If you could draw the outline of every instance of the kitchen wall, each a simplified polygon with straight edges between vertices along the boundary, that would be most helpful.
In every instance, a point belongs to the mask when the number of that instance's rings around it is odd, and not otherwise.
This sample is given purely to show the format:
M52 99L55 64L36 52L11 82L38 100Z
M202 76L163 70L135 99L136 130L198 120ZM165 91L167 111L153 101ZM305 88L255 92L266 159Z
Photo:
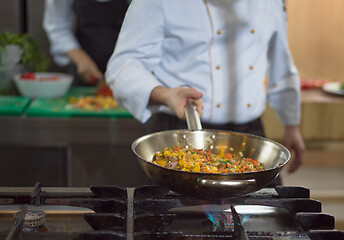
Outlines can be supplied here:
M301 74L308 77L315 78L320 77L327 78L331 80L339 80L344 81L344 70L343 66L344 62L344 20L343 16L344 8L344 1L340 0L287 0L286 4L288 15L288 21L289 41L292 53L296 64Z
M20 8L18 0L1 0L0 5L0 32L8 31L11 32L19 32L20 30L20 23L19 8Z

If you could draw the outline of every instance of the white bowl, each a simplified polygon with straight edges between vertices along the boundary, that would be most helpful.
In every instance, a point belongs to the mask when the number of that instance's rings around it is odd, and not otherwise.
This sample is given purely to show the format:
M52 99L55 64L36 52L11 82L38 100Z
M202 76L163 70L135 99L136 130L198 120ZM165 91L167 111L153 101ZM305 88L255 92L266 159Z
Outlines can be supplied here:
M73 80L73 76L69 74L48 72L41 72L37 73L34 73L34 79L26 79L22 77L23 73L14 75L14 81L18 90L21 95L32 98L52 98L63 97L67 92L71 85Z

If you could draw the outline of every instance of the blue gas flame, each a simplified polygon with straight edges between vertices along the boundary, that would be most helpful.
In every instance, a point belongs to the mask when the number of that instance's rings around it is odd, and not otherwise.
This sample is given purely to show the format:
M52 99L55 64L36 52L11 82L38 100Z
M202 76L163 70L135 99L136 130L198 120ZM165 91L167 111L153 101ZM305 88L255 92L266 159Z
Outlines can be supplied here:
M216 228L222 230L226 230L233 229L234 225L233 217L230 209L224 209L224 207L220 205L212 205L211 207L207 206L204 206L203 209L207 217L213 224ZM242 225L248 220L249 216L247 215L238 214Z

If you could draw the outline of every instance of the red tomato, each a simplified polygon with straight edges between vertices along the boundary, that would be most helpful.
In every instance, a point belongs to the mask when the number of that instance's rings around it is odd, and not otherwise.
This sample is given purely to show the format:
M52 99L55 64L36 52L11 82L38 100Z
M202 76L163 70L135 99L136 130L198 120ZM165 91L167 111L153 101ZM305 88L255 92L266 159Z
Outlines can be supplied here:
M99 96L108 96L112 97L113 95L112 90L108 87L110 86L104 85L100 85L97 90L96 95Z
M316 79L311 79L301 78L301 82L300 80L301 85L301 89L307 89L316 88L320 88L327 82L329 81L326 79L320 79L322 78Z
M31 81L36 79L34 78L36 78L34 73L32 72L29 72L21 74L20 78L23 80L27 80Z
M300 81L301 85L301 89L308 89L312 88L312 86L311 82L307 81L308 80L301 79L301 83Z

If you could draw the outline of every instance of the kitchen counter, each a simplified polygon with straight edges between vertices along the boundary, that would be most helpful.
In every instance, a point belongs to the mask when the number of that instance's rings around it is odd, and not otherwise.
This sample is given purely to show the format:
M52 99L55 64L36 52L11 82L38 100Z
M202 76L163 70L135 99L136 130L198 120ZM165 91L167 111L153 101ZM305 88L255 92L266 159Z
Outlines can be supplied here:
M328 94L319 89L302 90L301 101L302 101L301 118L300 130L305 140L325 140L329 141L338 140L344 140L344 97ZM262 118L265 123L267 136L272 139L281 140L283 135L283 127L279 120L272 109L268 107Z
M114 184L128 187L144 184L148 181L131 150L131 143L139 137L145 134L145 130L142 124L131 118L42 118L19 116L21 117L0 117L0 151L1 155L0 180L0 186L29 186L38 181L44 182L48 186L67 186L80 187L93 185Z
M302 94L301 97L302 103L324 103L335 104L337 103L344 104L344 95L343 97L335 95L329 94L325 92L320 89L308 89L306 90L302 90Z
M98 117L95 115L71 117L33 117L24 115L18 116L4 116L0 117L0 131L1 129L0 143L9 143L13 142L19 144L28 142L41 145L87 144L96 144L107 145L119 141L123 143L123 139L132 140L138 135L143 133L143 128L141 124L135 120L128 117L120 118ZM301 130L305 139L310 140L316 139L329 140L344 140L344 113L343 109L344 105L344 97L332 95L325 93L319 89L302 90L302 103ZM283 127L276 115L269 106L263 116L263 121L270 124L266 124L266 132L268 137L279 141L283 135ZM116 132L116 134L107 134L103 132Z
M1 156L0 179L0 186L30 186L39 181L43 182L48 186L86 187L92 185L114 184L128 187L141 185L149 182L138 163L131 149L131 143L139 137L146 134L144 126L133 118L85 117L30 117L24 115L20 116L0 116L0 152ZM301 130L307 146L306 161L310 163L324 164L324 157L328 158L326 164L336 165L342 159L344 146L344 98L326 94L318 89L302 91L302 109ZM283 138L283 127L272 110L268 108L262 118L265 123L267 137L279 141Z
M88 145L113 146L119 144L131 144L134 139L144 134L144 128L142 124L131 118L121 118L117 119L109 118L84 118L80 117L74 118L57 118L29 117L22 116L18 117L0 117L0 144L13 144L26 145L26 144L42 146L66 146L71 145L75 146L84 145Z

